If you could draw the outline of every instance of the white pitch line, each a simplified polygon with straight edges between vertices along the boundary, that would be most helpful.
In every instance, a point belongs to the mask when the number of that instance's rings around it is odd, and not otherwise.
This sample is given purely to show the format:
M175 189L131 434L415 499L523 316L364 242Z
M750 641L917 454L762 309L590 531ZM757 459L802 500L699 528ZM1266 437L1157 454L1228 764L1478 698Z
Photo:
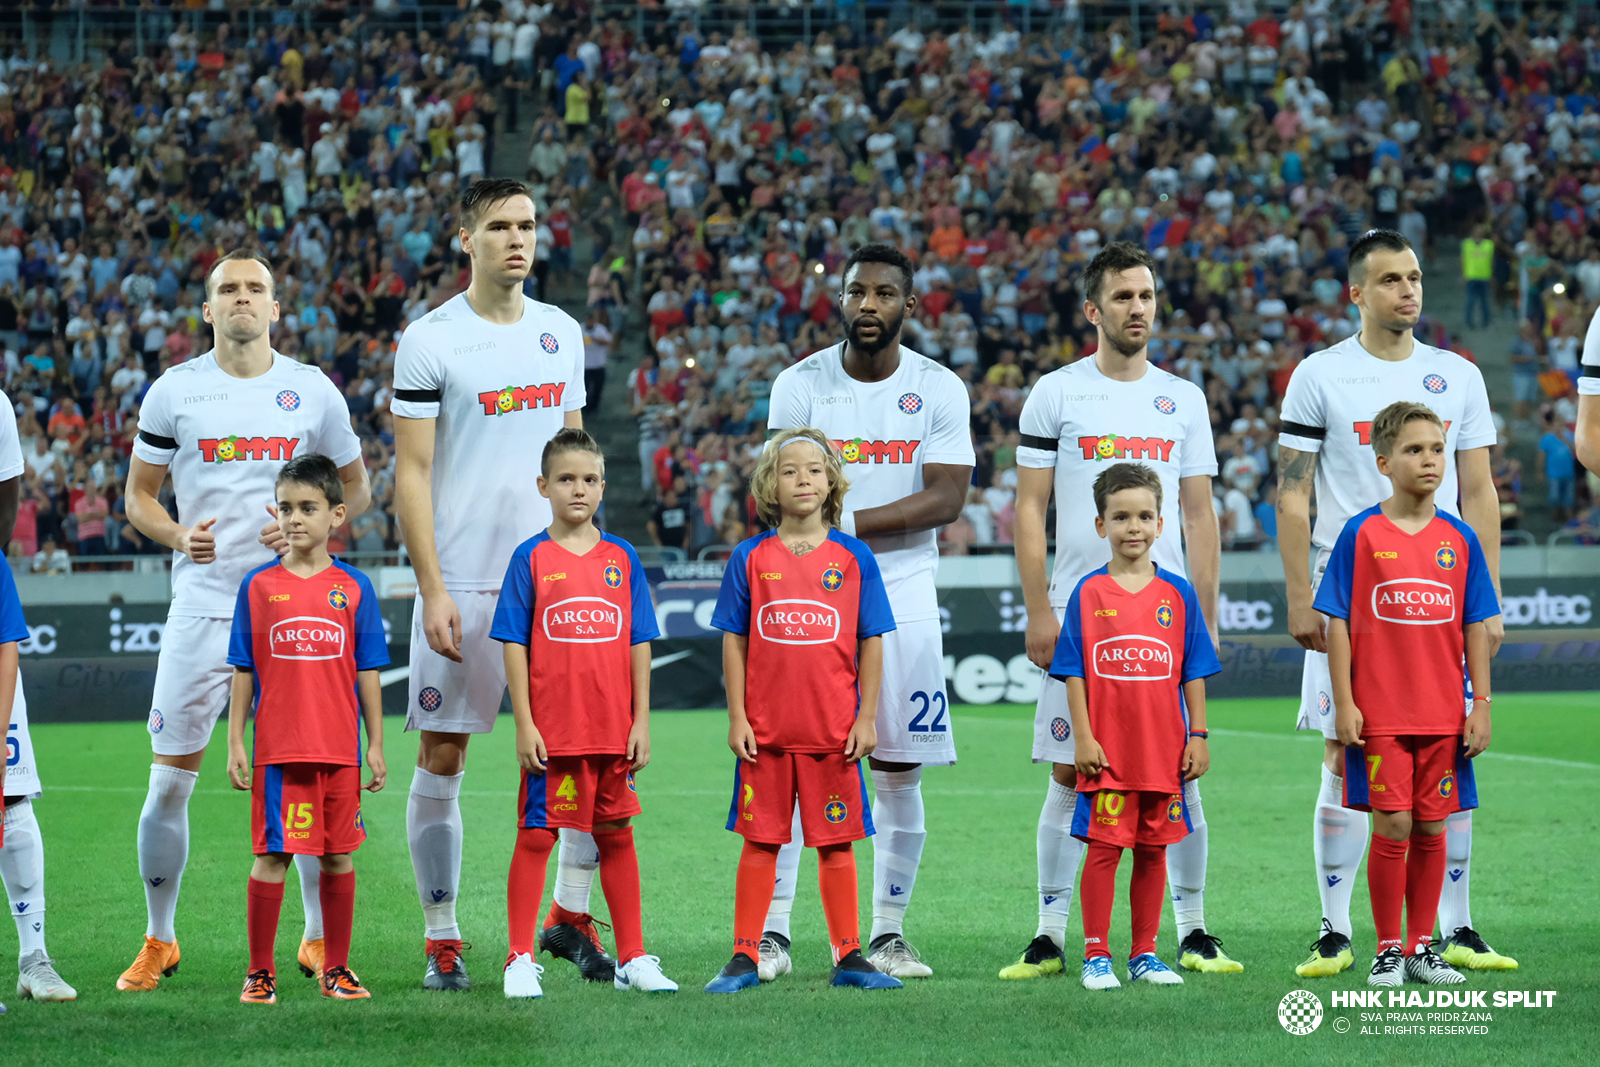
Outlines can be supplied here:
M1481 754L1480 758L1487 757L1497 760L1509 760L1585 770L1600 770L1600 763L1576 761L1499 752L1492 750ZM1219 736L1309 742L1317 740L1317 734L1310 731L1298 731L1293 734L1280 734L1252 731L1243 731L1215 727L1208 732Z

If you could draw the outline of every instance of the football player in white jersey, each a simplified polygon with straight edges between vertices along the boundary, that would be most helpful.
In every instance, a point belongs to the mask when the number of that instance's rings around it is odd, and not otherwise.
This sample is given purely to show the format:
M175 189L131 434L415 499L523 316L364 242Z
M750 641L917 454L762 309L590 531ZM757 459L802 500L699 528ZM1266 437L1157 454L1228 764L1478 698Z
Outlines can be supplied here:
M1500 512L1488 454L1497 436L1481 372L1462 356L1417 342L1412 334L1422 310L1422 271L1407 238L1392 230L1373 230L1354 243L1349 254L1349 293L1361 316L1361 331L1330 348L1310 355L1294 371L1283 402L1279 443L1279 542L1285 572L1290 634L1306 649L1297 729L1321 729L1326 743L1314 819L1313 844L1324 925L1308 959L1296 968L1301 977L1329 976L1352 965L1350 897L1369 834L1366 815L1343 806L1343 748L1336 739L1326 646L1326 618L1311 607L1329 553L1348 519L1391 495L1391 485L1378 471L1369 440L1371 422L1379 410L1398 399L1424 403L1444 419L1447 447L1443 484L1459 488L1437 494L1437 507L1460 515L1479 537L1499 595ZM1463 810L1446 820L1448 873L1438 912L1446 961L1470 969L1513 969L1517 962L1494 952L1473 929L1468 904L1472 813ZM1486 619L1492 654L1503 639L1502 619ZM1318 508L1314 531L1309 518L1313 487Z
M879 703L878 746L869 760L874 787L874 881L870 960L879 970L898 978L929 977L933 972L904 937L904 922L926 839L921 783L922 765L953 765L956 755L944 681L941 624L936 593L937 529L959 516L975 464L967 389L953 371L901 345L901 327L917 301L911 287L913 265L901 251L885 244L859 248L845 263L839 299L848 339L783 371L773 383L768 431L811 426L824 432L841 451L851 482L840 527L867 542L877 558L894 610L897 630L885 636L883 682ZM791 841L780 851L777 888L761 944L758 971L765 981L789 970L788 927L802 842L798 811Z
M1578 382L1578 419L1576 433L1576 452L1578 460L1591 472L1600 475L1600 312L1591 319L1586 336L1582 358L1582 375Z
M171 368L153 383L143 402L126 486L127 518L142 534L173 549L172 600L163 634L148 724L154 753L150 782L138 829L138 854L149 914L144 946L116 986L125 991L150 991L179 965L174 915L189 844L187 807L214 724L227 705L233 673L226 656L237 593L244 576L287 548L273 506L278 469L297 454L320 451L338 464L351 516L362 514L371 499L367 472L343 395L319 369L273 352L269 328L279 317L271 265L260 253L240 250L221 257L207 276L203 315L215 333L214 350ZM320 869L315 856L297 864L308 921L298 960L308 975L321 969ZM170 467L180 517L175 522L157 499ZM264 511L269 522L256 528Z
M1066 606L1079 580L1107 562L1108 550L1096 533L1093 482L1109 461L1137 460L1151 467L1162 479L1166 528L1184 533L1159 539L1153 549L1158 565L1191 577L1215 645L1220 539L1211 486L1217 465L1205 395L1191 382L1149 365L1147 347L1158 309L1154 258L1133 243L1111 242L1085 268L1083 313L1099 330L1096 354L1043 376L1029 396L1021 414L1016 515L1016 558L1027 610L1026 650L1031 661L1047 670L1054 655ZM1035 717L1033 760L1052 763L1051 777L1037 830L1040 918L1036 935L1017 962L1000 971L1001 978L1026 980L1065 970L1065 932L1076 874L1086 846L1070 833L1077 801L1074 744L1065 683L1045 675ZM1209 838L1197 782L1187 782L1184 788L1194 832L1166 851L1182 966L1192 970L1235 972L1244 969L1220 950L1221 940L1206 932L1203 906ZM1054 574L1046 575L1046 516L1053 491L1057 515Z
M72 1001L77 992L59 976L45 946L44 854L41 833L31 802L42 790L29 732L26 702L19 668L15 668L15 687L11 705L0 719L6 720L4 759L0 761L0 801L3 805L3 825L0 829L0 874L19 937L19 963L18 996L45 1001ZM0 544L10 544L19 504L23 461L13 405L0 391Z
M550 524L550 504L534 490L532 479L544 446L563 426L579 428L585 399L582 327L561 309L524 297L522 285L535 264L535 205L524 182L493 178L472 183L463 191L459 217L461 246L472 262L468 289L406 328L400 340L395 367L396 504L418 591L411 636L407 729L422 732L407 810L407 831L425 924L425 989L456 992L470 988L456 914L463 846L459 796L470 736L492 730L506 687L503 656L489 634L506 566L515 547ZM612 982L614 962L600 947L586 907L599 855L591 836L563 830L553 920L541 934L541 946L578 964L587 979Z

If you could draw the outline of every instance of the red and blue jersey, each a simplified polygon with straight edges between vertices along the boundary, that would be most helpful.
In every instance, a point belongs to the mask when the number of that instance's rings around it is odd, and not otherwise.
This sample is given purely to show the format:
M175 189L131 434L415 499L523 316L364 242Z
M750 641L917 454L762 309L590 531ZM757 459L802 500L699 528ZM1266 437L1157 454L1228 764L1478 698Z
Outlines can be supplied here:
M1403 531L1375 506L1352 517L1344 527L1331 554L1314 601L1316 611L1347 621L1351 642L1353 699L1363 715L1363 737L1389 735L1460 735L1463 729L1465 627L1501 613L1481 543L1467 524L1442 510L1416 535Z
M356 672L381 668L390 664L383 621L375 592L364 573L336 560L312 577L300 578L277 560L251 571L241 584L234 613L228 663L255 672L254 766L301 762L349 765L361 765L361 715Z
M1102 790L1176 792L1182 789L1181 757L1187 742L1188 722L1181 694L1182 684L1219 673L1221 668L1191 584L1182 576L1156 566L1155 578L1136 593L1124 589L1103 566L1080 580L1069 599L1049 674L1058 678L1076 677L1084 680L1090 729L1105 752L1107 767L1098 776L1078 776L1078 792Z
M513 553L504 579L490 634L495 640L529 646L530 701L533 720L551 756L624 754L634 718L631 647L660 636L643 568L631 544L604 532L595 546L581 556L559 545L545 531L522 543Z
M772 530L740 543L728 561L712 622L714 628L749 637L745 684L746 713L759 746L790 752L831 753L842 749L859 709L857 642L895 629L895 622L876 559L863 541L831 529L821 547L797 557Z

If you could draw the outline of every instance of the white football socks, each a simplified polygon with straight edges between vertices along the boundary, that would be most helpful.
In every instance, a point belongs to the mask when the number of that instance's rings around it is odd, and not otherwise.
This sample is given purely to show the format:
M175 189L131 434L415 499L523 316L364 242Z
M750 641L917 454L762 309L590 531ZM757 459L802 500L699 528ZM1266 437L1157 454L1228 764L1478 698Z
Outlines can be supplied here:
M1324 765L1320 767L1322 783L1316 806L1313 831L1314 856L1323 916L1336 932L1350 938L1353 933L1350 915L1351 900L1357 875L1370 837L1367 814L1343 807L1343 778L1334 774Z
M559 832L558 858L554 894L554 902L565 910L576 913L589 913L592 886L599 866L599 851L592 834L574 829L562 828Z
M139 867L147 901L147 936L166 942L175 942L175 916L181 881L189 850L188 802L198 778L197 772L161 764L152 764L147 798L140 815L137 837Z
M1062 785L1051 778L1037 828L1037 848L1039 903L1039 923L1036 936L1047 935L1060 947L1065 947L1066 930L1075 880L1085 849L1085 843L1072 836L1071 831L1078 795L1075 789Z
M30 800L20 800L4 810L4 845L0 849L0 874L19 935L19 959L36 951L45 952L45 932L44 852L38 824Z
M451 776L436 775L418 766L415 770L407 807L407 833L419 895L424 913L426 937L433 940L460 940L455 911L461 871L463 835L458 793L465 772Z
M1206 882L1208 851L1208 830L1196 780L1184 783L1184 800L1190 817L1191 831L1184 839L1166 848L1167 869L1177 935L1180 942L1195 930L1204 928L1204 891Z
M320 856L296 854L293 862L299 878L305 915L303 939L309 943L324 937L320 894L321 872Z
M872 814L876 832L874 843L874 875L872 941L886 934L904 933L904 919L914 886L926 838L924 808L920 787L922 768L918 766L909 771L893 772L871 770L875 792Z
M1468 810L1455 813L1446 819L1446 867L1438 914L1441 937L1448 939L1459 927L1473 927L1470 909L1469 894L1472 822L1472 812Z
M773 897L762 931L777 933L786 938L790 937L790 921L795 899L799 868L804 845L801 816L797 805L793 818L790 842L780 847L776 863L776 877Z

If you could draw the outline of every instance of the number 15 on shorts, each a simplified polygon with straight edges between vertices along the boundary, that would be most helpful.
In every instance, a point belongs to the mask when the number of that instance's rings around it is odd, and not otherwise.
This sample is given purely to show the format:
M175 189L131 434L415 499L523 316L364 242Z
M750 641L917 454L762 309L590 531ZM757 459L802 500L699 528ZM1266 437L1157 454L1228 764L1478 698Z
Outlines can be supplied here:
M919 709L906 726L909 733L948 733L947 714L947 700L944 691L934 691L931 696L922 690L911 694L910 704Z

